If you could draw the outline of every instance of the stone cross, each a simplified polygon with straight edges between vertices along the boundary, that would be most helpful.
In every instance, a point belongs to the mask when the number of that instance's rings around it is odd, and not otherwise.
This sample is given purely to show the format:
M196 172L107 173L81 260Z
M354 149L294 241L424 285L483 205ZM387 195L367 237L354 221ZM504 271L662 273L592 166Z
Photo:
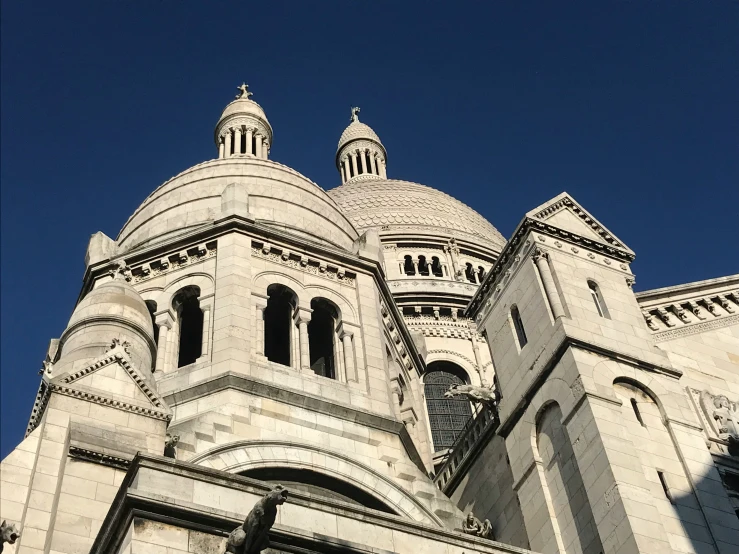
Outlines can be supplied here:
M248 85L244 83L241 83L243 84L236 88L241 92L235 97L238 99L243 98L250 99L248 98L254 94L248 90Z
M351 107L351 115L350 122L352 122L359 121L358 116L360 109L359 107Z

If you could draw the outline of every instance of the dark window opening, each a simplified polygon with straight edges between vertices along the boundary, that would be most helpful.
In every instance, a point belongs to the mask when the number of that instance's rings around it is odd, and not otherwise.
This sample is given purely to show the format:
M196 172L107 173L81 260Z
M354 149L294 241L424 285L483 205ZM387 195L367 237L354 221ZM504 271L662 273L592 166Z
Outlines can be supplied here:
M200 288L193 286L182 289L175 297L172 304L178 316L179 328L179 343L178 368L194 363L201 355L202 351L203 327L203 313L199 305Z
M297 303L295 294L289 289L283 285L275 284L268 287L268 297L267 306L264 311L265 356L270 361L287 366L291 366L291 332L293 325L293 314Z
M657 470L658 477L664 492L665 496L670 502L674 504L674 501L668 485L665 476L663 472L659 470Z
M485 276L485 271L484 267L480 266L478 266L477 277L478 275L478 282L481 283L482 283Z
M406 275L415 275L415 267L413 263L412 257L410 255L406 255L404 258L404 264L403 268Z
M466 266L465 275L468 281L472 283L476 283L475 271L471 263L466 263Z
M159 341L159 328L155 320L155 314L157 310L157 303L152 300L148 300L145 302L150 313L153 327L154 341L158 347Z
M274 484L280 484L292 491L296 491L325 498L338 500L391 514L398 515L393 509L377 498L356 486L341 479L321 473L305 469L285 467L264 467L245 471L240 475Z
M631 398L630 401L636 418L642 427L646 427L646 426L643 420L639 409L638 404L635 398Z
M308 325L310 359L310 367L316 374L333 379L336 379L334 352L335 345L334 340L336 323L338 319L338 312L329 301L321 298L316 298L311 301L312 314L310 323Z
M516 334L518 342L519 348L523 348L527 343L527 338L522 320L518 309L515 304L511 309L511 315Z
M422 256L419 256L418 266L419 274L423 276L427 276L429 275L429 271L430 269L425 256L421 255Z
M432 436L435 452L450 448L463 429L472 415L470 403L465 397L444 398L444 394L449 390L450 385L457 384L463 384L467 382L466 375L462 369L454 363L446 361L439 361L430 363L424 379L424 389Z
M443 271L439 258L434 256L433 258L432 256L431 272L434 276L439 277L443 277Z
M601 317L611 319L601 292L599 286L593 281L587 281L591 296L591 297L595 305L598 315Z
M247 146L247 138L246 133L242 133L241 135L240 146L240 151L243 155L243 153L248 153Z

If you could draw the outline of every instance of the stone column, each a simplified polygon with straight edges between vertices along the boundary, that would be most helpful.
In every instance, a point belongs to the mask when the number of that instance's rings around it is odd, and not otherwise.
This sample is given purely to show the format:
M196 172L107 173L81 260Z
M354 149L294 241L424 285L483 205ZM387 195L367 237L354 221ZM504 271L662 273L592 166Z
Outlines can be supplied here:
M252 146L253 141L252 139L253 135L253 131L251 128L247 128L246 131L246 146L245 153L249 155L253 155Z
M419 263L417 259L413 259L412 263L413 263L414 268L415 276L420 276L419 271Z
M361 172L362 174L366 174L367 173L366 162L366 154L365 152L360 150L358 154L360 161Z
M343 347L339 338L338 329L335 328L333 336L333 349L335 372L335 379L340 382L346 382L345 366L342 351L343 353Z
M263 137L262 150L262 158L264 159L268 159L269 149L269 143L266 137Z
M347 382L357 380L356 375L355 358L353 344L353 334L344 331L341 337L343 344L344 361L346 378Z
M351 153L350 155L352 172L354 176L358 176L357 165L357 157L356 153Z
M224 145L225 138L223 137L219 137L218 150L218 158L222 160L225 156L224 151L225 153L225 143Z
M350 159L348 157L343 160L343 165L346 179L345 180L347 181L351 179Z
M225 137L225 157L227 157L231 156L232 137L232 133L230 129L226 134Z
M242 132L240 127L234 130L234 154L240 154L242 153L241 148L241 144Z
M157 348L157 355L155 365L155 373L163 373L165 370L165 365L168 341L167 343L168 332L171 327L171 323L167 321L160 323L156 323L159 327L159 332Z
M385 161L381 159L379 163L380 163L380 176L386 179L387 178Z
M481 386L486 387L487 385L486 381L484 377L482 360L480 355L479 346L476 340L475 332L471 332L471 341L476 364L476 368L480 379Z
M264 312L266 308L266 303L261 303L256 303L256 355L263 356L265 355L264 348L265 350L264 333Z
M203 321L201 351L200 359L207 358L209 350L210 323L211 307L210 303L203 304L202 301L200 307L203 313Z
M549 254L537 247L533 251L532 257L538 269L544 288L547 299L552 310L553 317L556 319L565 315L563 305L555 284L548 261Z
M255 138L255 148L256 146L255 156L258 158L262 158L262 143L263 137L261 134L257 134Z
M310 356L309 347L308 324L311 319L311 314L310 310L303 308L298 308L294 317L294 320L297 325L299 334L299 342L300 360L299 369L302 371L310 371Z
M373 156L372 161L373 161L374 169L374 173L379 176L380 174L379 161L379 157L377 156Z

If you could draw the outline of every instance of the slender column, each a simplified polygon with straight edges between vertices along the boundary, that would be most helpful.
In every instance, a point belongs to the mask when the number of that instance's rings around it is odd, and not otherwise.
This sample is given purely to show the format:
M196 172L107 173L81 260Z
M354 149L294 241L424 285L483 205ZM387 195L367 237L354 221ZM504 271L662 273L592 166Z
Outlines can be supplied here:
M236 128L234 131L234 154L240 154L242 153L241 148L241 143L242 133L241 128Z
M471 341L476 364L476 368L480 379L481 386L486 387L487 383L485 378L483 369L483 365L478 344L474 332L471 335Z
M334 330L333 337L333 349L335 372L335 379L340 382L346 382L346 377L344 360L342 355L343 347L339 338L338 330Z
M225 137L225 157L227 157L231 156L232 137L232 133L230 129L226 134Z
M355 358L353 344L353 334L344 332L342 337L344 356L344 361L346 377L346 381L356 381L357 379L356 375Z
M356 153L351 153L350 155L351 163L351 167L353 175L353 176L357 176L358 175L357 166L357 158Z
M269 142L268 142L266 137L262 137L262 156L260 156L264 159L268 159L269 147Z
M290 366L294 369L298 371L300 370L300 354L299 335L297 325L291 318L290 325L290 341L292 350L291 351L291 361Z
M255 138L255 148L256 146L255 156L258 158L262 158L262 141L263 137L261 134L257 134Z
M308 321L301 318L298 323L299 331L300 354L301 364L301 370L310 370L310 357L309 348L308 325Z
M205 358L208 354L210 322L211 307L210 304L202 305L201 303L201 309L203 312L203 321L201 351L201 358Z
M253 154L252 149L252 129L250 128L246 128L245 135L246 136L245 141L245 149L243 153L249 155Z
M358 154L360 161L360 165L362 174L363 174L367 173L365 152L363 151L359 151Z
M159 325L159 332L157 348L157 354L155 366L155 372L159 373L163 373L165 368L166 355L167 351L167 343L168 332L171 326L170 322L164 322Z
M342 184L346 182L346 170L343 159L342 161L341 159L339 169L340 167L340 172L342 183Z
M260 356L264 356L264 311L267 305L261 305L257 304L256 307L256 354Z
M386 179L387 178L385 161L381 159L379 163L380 163L380 176Z
M219 137L218 152L218 158L222 160L225 156L224 154L225 150L225 146L224 141L225 141L224 137Z
M532 257L538 269L547 298L552 311L553 316L555 319L565 315L563 305L555 284L548 261L549 254L539 248L535 248Z
M345 176L345 182L351 179L350 161L348 157L343 160L343 165Z
M372 160L374 167L374 172L377 176L381 175L379 165L379 158L376 156L372 156Z
M414 268L415 276L420 276L419 269L419 264L417 259L415 259L412 261Z

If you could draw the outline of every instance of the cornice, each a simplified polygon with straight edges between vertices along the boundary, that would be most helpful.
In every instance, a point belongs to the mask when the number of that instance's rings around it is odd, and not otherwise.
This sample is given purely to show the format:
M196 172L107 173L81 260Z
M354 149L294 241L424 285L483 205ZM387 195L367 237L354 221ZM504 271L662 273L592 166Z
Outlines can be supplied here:
M50 384L51 391L67 396L89 401L96 404L103 405L144 416L164 421L170 421L172 416L166 412L133 404L120 400L114 399L88 391L84 391L73 387L69 387L62 385Z
M112 456L107 454L71 445L69 448L69 456L89 462L117 469L127 470L131 464L131 460L124 458Z
M703 322L675 329L669 329L653 333L654 342L662 342L693 335L698 334L712 330L728 327L734 325L739 324L739 314L734 315L718 319L711 321Z

